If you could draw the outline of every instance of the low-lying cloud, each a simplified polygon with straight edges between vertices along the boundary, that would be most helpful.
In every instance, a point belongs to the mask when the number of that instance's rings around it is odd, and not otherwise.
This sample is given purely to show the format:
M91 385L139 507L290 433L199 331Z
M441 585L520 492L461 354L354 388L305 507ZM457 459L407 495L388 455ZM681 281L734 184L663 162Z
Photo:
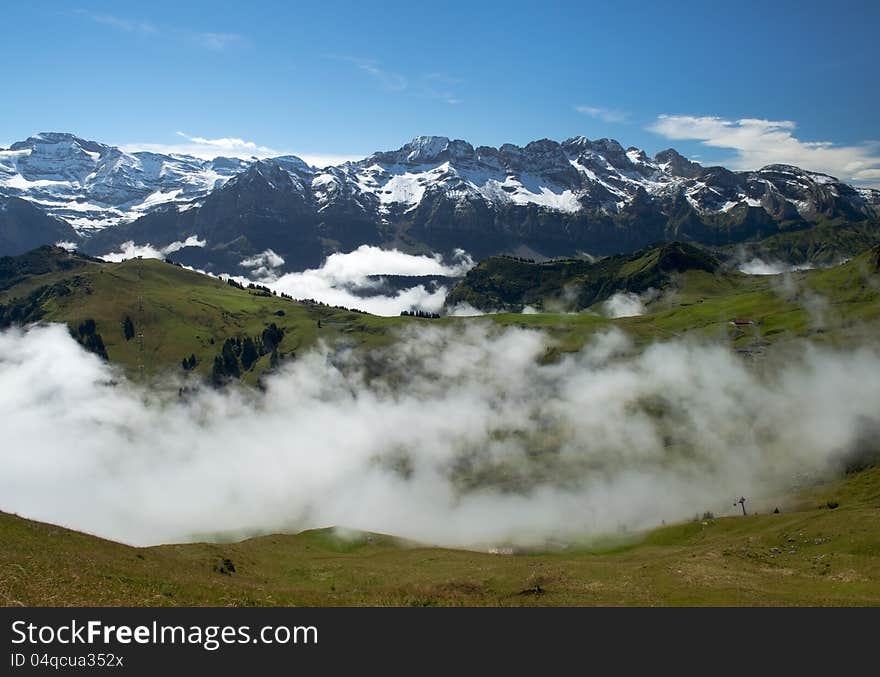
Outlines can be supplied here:
M617 292L606 300L602 305L602 310L605 316L612 318L630 317L644 315L647 311L647 305L660 298L660 292L656 289L652 287L639 294L632 292Z
M0 509L139 545L337 525L394 534L430 543L481 548L499 544L535 544L637 530L709 510L734 513L733 500L743 494L755 506L800 482L832 473L880 425L880 355L876 346L847 352L788 344L784 354L766 356L759 372L721 347L669 341L637 353L619 331L597 335L585 349L554 364L541 363L552 340L539 332L474 323L452 327L428 326L403 335L393 348L366 358L322 348L302 355L267 379L265 392L203 389L179 399L176 388L144 390L74 342L64 326L52 325L0 332L0 406L5 442L0 449Z
M813 263L791 264L776 260L765 260L758 257L753 258L738 265L738 271L751 275L777 275L790 272L794 272L813 269L817 267Z
M223 274L219 275L187 266L191 270L225 279L231 278L244 284L254 282L297 299L310 299L331 305L358 309L380 316L396 316L403 311L416 310L435 312L442 310L449 289L445 285L417 284L388 294L380 276L429 277L463 277L474 265L474 260L463 250L456 250L451 261L445 261L442 255L414 255L364 244L349 253L335 253L328 256L320 268L284 274L279 269L286 261L271 248L243 260L238 264L249 271L246 276ZM194 235L159 249L150 244L137 245L132 241L124 242L118 250L99 257L107 262L118 262L136 257L162 259L185 247L204 247L207 243Z
M574 108L577 112L591 117L600 119L605 122L610 123L623 123L628 121L631 114L625 111L589 105L576 105Z
M242 260L239 265L243 267L252 269L252 275L261 280L276 279L276 269L284 265L285 260L270 248L257 255Z
M175 241L164 247L157 248L148 243L141 245L136 245L134 241L130 240L122 244L117 252L111 252L99 257L103 260L109 262L119 262L138 257L144 258L163 259L169 255L186 247L205 247L207 240L201 240L195 235L191 235L183 241Z
M643 315L646 309L644 304L640 296L632 292L618 292L613 295L603 303L603 310L606 316L613 318L629 317Z
M442 309L448 290L444 285L429 289L424 283L389 294L381 292L382 282L374 276L434 276L461 277L475 264L466 252L458 249L452 261L447 262L438 254L431 256L419 256L367 245L362 245L352 252L331 254L320 268L285 274L278 277L271 273L259 281L275 291L283 292L297 299L314 299L328 304L360 309L374 314L386 316L399 315L401 311L416 309L435 313Z

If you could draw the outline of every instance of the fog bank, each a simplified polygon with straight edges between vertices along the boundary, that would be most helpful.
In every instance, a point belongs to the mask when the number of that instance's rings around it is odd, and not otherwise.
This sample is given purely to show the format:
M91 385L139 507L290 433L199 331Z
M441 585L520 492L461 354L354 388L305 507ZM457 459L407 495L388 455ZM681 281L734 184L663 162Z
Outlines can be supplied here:
M732 501L742 495L753 501L788 490L794 480L829 474L880 425L880 355L875 347L845 352L789 344L786 354L760 363L762 376L724 348L669 341L636 353L619 331L597 335L585 349L554 364L539 364L551 341L537 331L480 326L426 327L404 334L394 349L365 358L318 348L268 378L266 393L205 388L182 400L174 389L143 390L92 354L82 351L61 325L0 332L0 418L4 425L4 443L0 449L0 509L139 545L337 525L398 535L429 543L480 548L499 543L534 544L636 530L708 510L733 512Z

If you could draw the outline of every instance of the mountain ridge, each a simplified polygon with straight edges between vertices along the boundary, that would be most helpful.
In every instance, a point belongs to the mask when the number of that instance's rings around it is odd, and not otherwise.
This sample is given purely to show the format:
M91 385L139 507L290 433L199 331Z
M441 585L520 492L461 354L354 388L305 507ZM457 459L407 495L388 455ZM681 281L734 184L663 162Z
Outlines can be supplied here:
M243 160L219 157L209 161L187 156L133 153L64 133L42 133L0 151L0 202L17 196L73 225L89 253L100 255L128 240L161 247L196 234L208 242L201 252L191 248L182 254L192 264L233 273L243 259L271 248L286 260L287 271L317 265L329 253L371 243L408 250L448 252L463 247L479 258L524 247L551 257L587 252L602 255L633 251L653 242L684 239L716 247L757 240L836 219L848 222L874 222L880 219L880 190L853 187L830 176L779 163L748 172L699 165L670 148L649 157L643 150L606 138L592 140L580 135L561 142L543 138L521 146L503 144L496 149L442 136L419 136L395 150L376 152L366 158L323 168L312 167L296 156Z

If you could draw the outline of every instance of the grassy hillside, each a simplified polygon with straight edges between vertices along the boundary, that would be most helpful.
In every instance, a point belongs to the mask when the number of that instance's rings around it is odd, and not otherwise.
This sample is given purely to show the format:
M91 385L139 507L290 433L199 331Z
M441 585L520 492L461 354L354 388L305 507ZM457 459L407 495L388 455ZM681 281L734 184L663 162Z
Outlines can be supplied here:
M757 242L745 242L721 248L724 254L747 258L756 257L763 259L786 261L796 264L808 263L832 265L843 259L852 257L880 243L880 224L871 220L854 222L841 219L829 221L823 221L810 228L782 232Z
M563 311L580 310L609 297L618 291L643 292L650 288L664 288L674 275L688 271L700 271L712 274L718 273L721 263L705 250L684 243L674 242L632 254L612 256L595 262L575 259L537 263L509 257L492 257L478 264L452 291L446 301L447 306L465 303L484 311L507 309L517 311L528 305L551 311Z
M213 278L153 259L109 263L76 257L66 269L52 263L60 254L56 251L44 251L44 264L31 266L36 271L0 293L0 324L38 320L64 322L74 329L85 320L94 319L110 360L136 374L141 359L137 332L144 336L144 365L147 376L169 369L179 369L182 359L195 354L196 373L209 377L213 362L227 337L259 336L272 322L285 332L277 351L283 359L313 346L320 340L369 347L389 342L388 328L400 323L403 318L384 318L313 304L300 303L276 296L260 295L259 290L243 290ZM251 382L269 366L270 355L263 355L244 377ZM136 336L126 339L123 324L126 317L131 319Z
M759 353L771 344L806 337L814 341L843 345L861 341L875 334L880 315L880 248L875 247L846 263L832 268L801 271L779 276L752 276L732 271L720 274L699 270L691 270L671 276L661 295L648 305L644 315L611 320L601 315L601 303L581 313L503 313L484 316L478 320L509 326L528 327L550 331L557 340L557 351L577 351L596 330L615 326L625 331L639 344L684 337L720 341L744 352ZM751 324L735 327L730 322L735 319L748 320Z
M807 336L816 341L843 343L862 339L875 329L880 316L879 248L872 249L840 266L775 276L752 276L716 267L718 262L698 249L668 245L631 257L613 257L600 265L574 261L542 266L504 258L491 259L471 272L479 276L491 270L491 283L498 290L509 283L523 303L534 299L521 290L535 290L536 298L563 279L585 302L596 296L596 289L653 287L661 292L641 316L613 319L602 316L600 301L580 313L548 312L536 314L503 313L474 318L447 317L437 320L406 317L385 318L286 299L234 287L216 279L157 260L106 263L47 247L22 257L0 259L0 326L39 320L65 322L75 331L86 319L93 319L111 361L123 366L133 377L139 374L140 352L137 333L144 333L144 369L148 378L168 370L181 372L181 359L196 356L195 374L208 377L227 337L258 337L272 322L284 332L277 353L285 360L324 341L333 345L369 348L391 345L399 328L417 323L448 325L485 321L497 326L519 326L544 330L556 340L551 354L579 349L594 332L614 326L626 331L638 343L680 337L722 341L744 351L759 351L771 343ZM252 385L270 365L271 355L266 353L241 375ZM129 317L135 334L127 340L123 323ZM736 318L751 320L751 324L735 328L730 324Z
M271 535L230 544L193 544L135 548L0 512L0 605L385 605L880 605L880 468L872 468L779 502L783 512L774 515L769 507L757 515L701 519L671 526L604 545L551 552L502 555L425 547L379 535L357 534L344 539L331 530L310 531L295 535Z

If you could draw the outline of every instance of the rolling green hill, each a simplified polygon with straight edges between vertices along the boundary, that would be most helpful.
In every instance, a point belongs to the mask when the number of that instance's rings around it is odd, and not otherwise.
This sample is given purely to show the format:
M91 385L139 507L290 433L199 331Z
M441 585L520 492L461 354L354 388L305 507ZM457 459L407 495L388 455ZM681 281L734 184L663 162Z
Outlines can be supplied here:
M446 303L449 308L464 302L482 311L505 310L520 311L526 304L551 311L575 311L584 309L621 291L640 293L652 288L664 288L676 275L688 272L702 272L724 281L720 262L705 250L679 241L638 251L634 254L612 256L595 262L577 259L556 260L540 263L509 257L492 257L478 264L449 294Z
M880 247L874 247L844 264L830 268L801 271L775 276L753 276L731 271L715 274L692 270L674 277L656 300L648 304L645 315L610 319L594 312L521 314L503 313L485 316L481 319L499 324L546 329L556 336L560 351L578 350L590 334L598 329L615 326L625 331L638 343L684 337L727 342L736 350L758 351L772 344L805 337L817 342L845 345L861 342L876 334L880 311ZM749 324L739 327L731 326L734 319L746 320Z
M810 228L784 231L755 242L745 242L722 247L720 251L724 254L747 259L752 257L789 262L795 264L810 263L820 265L833 265L846 258L851 258L880 243L880 228L876 222L868 221L851 222L843 219L823 220Z
M684 336L727 341L735 348L747 350L804 335L825 343L859 340L872 331L880 317L880 278L877 247L840 266L775 276L750 276L722 267L713 256L695 247L674 243L629 256L611 257L594 264L582 261L535 264L497 256L478 265L452 293L452 301L474 301L477 293L487 306L502 303L516 307L533 303L552 311L561 289L568 287L581 306L600 310L598 301L619 290L638 291L654 287L660 293L641 316L610 319L596 312L499 313L473 318L446 317L435 320L410 317L381 317L271 295L261 289L243 289L162 261L150 259L109 263L46 246L22 256L0 258L0 327L37 321L64 322L84 343L88 338L77 331L90 318L110 360L137 376L142 358L146 377L181 368L182 360L195 357L193 373L208 379L227 339L262 341L263 334L273 323L282 334L275 351L265 349L248 368L241 366L241 378L252 385L277 360L289 359L323 341L331 345L370 348L391 345L398 330L413 323L452 324L474 322L542 329L555 338L554 352L577 350L595 331L614 326L624 330L638 343ZM751 324L738 328L730 326L734 318L746 318ZM143 358L138 334L143 334ZM131 321L127 338L126 317Z
M155 259L110 263L71 254L53 247L44 247L23 257L0 258L0 288L7 279L16 283L0 292L0 326L37 321L65 322L74 330L87 319L93 319L110 359L135 374L141 361L138 334L143 333L145 371L148 376L169 369L179 369L183 359L195 355L195 373L210 377L213 363L227 338L259 337L272 323L284 332L277 349L281 360L314 346L318 340L370 347L383 344L390 339L386 329L401 322L396 318L383 318L317 304L296 302L255 289L242 289L215 278ZM244 375L246 381L254 382L259 374L269 368L271 355L263 354ZM126 339L125 319L130 318L134 332Z

